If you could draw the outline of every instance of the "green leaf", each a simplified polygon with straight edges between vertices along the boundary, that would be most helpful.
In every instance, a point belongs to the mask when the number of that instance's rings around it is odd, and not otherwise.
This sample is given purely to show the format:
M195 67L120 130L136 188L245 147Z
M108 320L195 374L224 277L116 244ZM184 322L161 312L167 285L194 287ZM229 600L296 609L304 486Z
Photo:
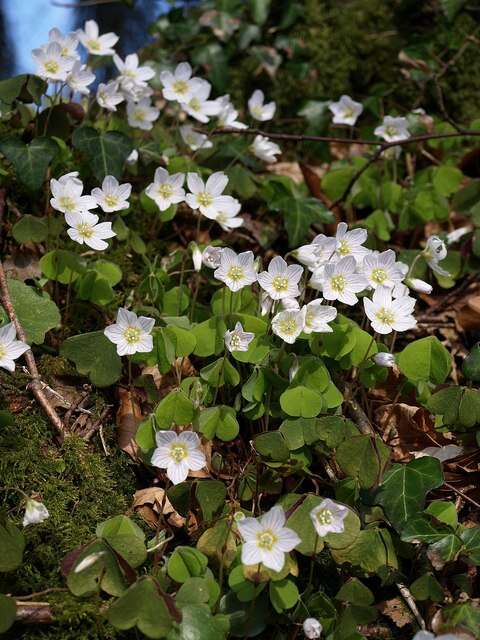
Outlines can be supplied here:
M110 606L107 612L107 619L114 627L122 631L137 627L146 637L155 639L164 638L168 633L172 625L171 617L164 600L161 596L153 578L143 577L136 582L117 600Z
M355 172L354 167L349 167L347 168L341 168L332 170L326 173L322 180L321 184L323 192L325 193L330 200L335 201L343 195Z
M154 414L157 425L162 429L170 429L175 425L186 425L192 422L195 412L193 403L183 391L177 389L172 391L162 399L155 409Z
M452 166L445 165L443 166L435 167L432 172L433 176L432 181L435 188L438 193L443 196L448 197L454 194L459 189L463 176L461 170Z
M480 627L480 611L477 605L470 602L466 602L464 603L451 605L442 609L442 618L449 627L455 628L460 626L465 628L478 637L478 631Z
M207 604L210 598L210 594L207 581L203 578L193 577L188 579L185 583L183 583L177 592L175 599L176 605L182 608L190 604Z
M196 346L194 351L194 355L204 357L220 353L224 347L224 335L226 330L226 326L222 318L214 317L197 325L192 328L192 333L196 340Z
M323 501L319 496L307 495L305 499L293 512L287 520L286 526L292 529L300 536L301 540L300 544L295 548L299 553L309 556L320 552L324 546L324 542L317 534L310 517L310 512ZM289 508L301 497L295 494L287 494L281 498L281 504L285 510Z
M6 572L14 570L21 565L22 561L25 544L24 536L20 529L10 522L6 521L2 526L0 523L0 547L2 551L0 555L0 572Z
M167 568L167 572L170 578L176 582L183 583L191 577L199 577L203 575L208 563L207 557L201 552L194 548L185 546L177 546L168 561Z
M414 598L420 601L430 600L434 602L440 602L443 600L444 596L443 590L440 584L432 574L426 573L414 581L410 586L410 590Z
M357 578L351 578L346 582L344 583L335 597L338 600L352 604L369 606L373 604L375 600L373 593Z
M198 605L188 605L182 608L182 620L179 626L179 639L192 640L225 640L229 629L227 618L219 615L213 616L206 607Z
M99 587L110 595L119 597L125 590L127 585L119 565L117 558L111 549L103 541L97 540L81 550L72 567L67 577L67 585L73 595L80 597L92 595L98 592ZM83 561L88 564L82 568Z
M223 405L207 408L201 411L198 418L198 429L206 438L211 440L216 437L224 441L230 441L236 438L239 432L239 425L236 416L235 410L231 407Z
M387 516L394 526L399 529L404 525L406 521L422 509L425 501L426 494L433 489L439 487L443 482L443 475L441 465L438 459L426 456L412 461L407 464L395 464L387 473L377 493L376 500L383 508Z
M271 4L271 0L250 0L250 8L253 20L257 25L262 25L266 22L270 8Z
M451 357L448 351L438 339L432 335L412 342L402 351L398 354L397 363L402 373L413 382L427 381L436 384L440 384L444 382L450 372L451 366Z
M478 344L473 347L468 355L465 359L462 364L462 372L465 377L470 380L474 382L480 382L480 345Z
M60 313L56 304L46 295L41 295L32 287L26 285L22 282L18 280L8 279L8 285L11 301L18 319L26 334L28 343L42 344L45 339L45 334L50 330L59 326L61 320Z
M41 218L33 215L25 214L20 219L12 228L12 235L17 242L21 244L29 242L39 243L44 241L48 235L48 222L47 218Z
M462 531L459 536L462 541L464 545L464 552L470 559L475 565L480 566L480 527L473 527L471 528L467 528Z
M2 113L11 109L14 101L18 99L27 103L35 102L39 105L41 96L46 93L48 85L44 80L37 76L29 74L24 74L0 81L0 110Z
M387 566L397 568L398 564L394 546L389 532L385 529L372 528L361 530L351 545L337 549L331 549L332 556L337 563L347 562L359 566L368 572L378 572L380 568Z
M45 277L51 280L57 281L63 284L68 284L72 283L82 274L86 272L85 262L79 256L72 252L64 250L54 250L45 254L40 260L40 266Z
M402 528L402 540L408 542L423 542L428 544L437 542L443 538L450 530L446 527L441 525L435 524L432 520L427 518L423 515L419 515L411 518L405 522Z
M104 133L99 133L95 128L84 126L75 130L72 137L73 146L83 153L89 162L92 171L95 177L100 181L107 175L112 175L118 179L122 177L125 162L133 147L132 141L125 135L117 131L108 131Z
M445 501L438 500L430 503L425 512L426 513L432 516L437 520L453 528L458 527L458 518L456 509L454 503Z
M120 379L122 370L122 365L121 360L117 353L115 345L109 341L102 331L97 331L70 337L63 342L60 351L61 355L74 362L79 374L87 376L95 386L102 387L106 387L111 385Z
M267 460L278 462L286 461L290 456L289 448L282 434L278 431L270 431L272 432L263 433L256 435L254 439L254 446L256 450L261 456Z
M34 191L41 188L44 180L47 169L57 152L57 146L50 138L44 137L39 137L35 138L27 145L18 138L12 137L8 137L0 140L0 151L14 167L18 178L29 190Z
M478 390L465 387L455 386L441 389L429 398L427 404L427 408L436 415L442 415L444 425L448 425L453 427L472 428L480 422L480 393Z
M290 609L296 605L299 599L299 591L294 581L290 579L286 578L278 581L271 581L269 585L269 592L270 600L274 608L278 613Z
M345 439L339 446L336 453L336 460L343 472L347 475L357 479L362 488L369 488L379 483L390 455L390 450L388 446L383 443L382 439L378 436L372 437L368 435L358 435L351 438Z
M223 482L216 480L204 480L196 484L195 496L201 508L204 520L209 521L219 512L220 512L225 504L225 500L227 492L225 484Z
M123 515L119 515L111 518L99 524L96 530L96 535L104 540L133 567L137 567L145 561L147 554L145 543L145 535L141 529L129 518Z
M280 397L280 403L282 410L290 416L308 418L316 417L321 411L323 406L323 400L321 395L315 391L303 385L297 385L290 387L283 392Z
M15 620L16 614L16 603L14 599L5 595L0 594L0 633L6 632L13 624Z

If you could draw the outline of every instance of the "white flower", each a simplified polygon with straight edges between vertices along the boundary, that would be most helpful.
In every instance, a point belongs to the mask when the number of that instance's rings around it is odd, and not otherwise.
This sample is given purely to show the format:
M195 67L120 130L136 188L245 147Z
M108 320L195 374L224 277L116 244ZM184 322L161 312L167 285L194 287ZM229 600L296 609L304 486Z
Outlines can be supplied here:
M366 288L367 282L363 275L356 273L356 263L354 257L348 256L333 264L325 264L322 281L322 285L323 297L328 300L337 300L351 306L357 303L358 299L355 294Z
M116 106L124 101L124 95L118 91L118 83L115 81L111 81L106 84L100 83L97 90L96 99L99 105L103 108L113 112L117 110Z
M211 89L210 83L204 80L199 79L195 85L192 97L186 102L182 102L181 106L184 111L192 117L203 123L207 123L210 117L218 114L221 108L216 100L209 100Z
M114 237L116 234L112 229L112 222L106 222L98 223L99 216L88 211L65 214L65 219L70 228L66 231L71 239L80 244L85 244L95 250L103 250L109 247L105 239Z
M316 271L332 258L337 246L337 239L328 237L323 234L318 234L313 240L311 244L300 247L295 251L293 252L297 260L306 266L312 271Z
M397 142L410 138L410 133L407 126L407 119L403 117L399 117L385 116L381 125L375 128L374 133L375 135L383 138L387 142Z
M320 298L310 302L306 306L305 324L303 330L305 334L333 332L333 330L328 323L333 321L337 315L337 311L334 307L321 304L324 301Z
M250 342L254 339L255 333L245 332L241 323L237 322L233 331L226 330L224 337L225 347L231 352L239 351L243 352L248 351Z
M268 271L264 271L258 274L258 281L260 285L269 295L274 300L279 300L285 298L294 298L300 295L298 285L303 273L303 268L299 265L287 265L286 261L280 256L276 256L269 262Z
M90 69L90 68L77 61L72 68L72 69L67 78L67 84L72 90L84 95L89 95L90 91L88 87L95 80L95 76Z
M111 342L117 345L117 351L118 355L130 355L139 352L143 353L152 351L153 347L153 340L151 333L155 323L154 319L142 316L137 317L135 313L124 308L119 308L117 314L116 323L111 324L104 329L104 334Z
M296 298L292 298L288 297L290 298L285 298L281 299L280 304L282 308L282 310L293 311L299 311L300 309L300 305Z
M119 78L121 85L126 81L127 83L127 90L130 82L140 86L144 85L155 76L155 71L152 67L146 66L140 66L138 55L134 53L126 56L125 60L122 60L116 53L113 57L114 63L118 70L120 75Z
M367 229L354 229L348 232L348 226L344 221L338 224L335 237L336 241L336 248L335 253L339 258L343 258L347 256L353 256L357 262L361 263L366 255L370 253L369 249L361 245L367 240L368 234Z
M184 431L178 435L173 431L157 431L156 436L156 441L157 447L154 451L151 460L151 464L156 467L166 469L167 476L174 485L183 482L188 476L190 471L200 471L206 464L206 457L200 447L201 443L197 434L190 431Z
M412 640L461 640L461 636L454 634L449 633L436 636L436 635L430 632L422 630L416 633Z
M86 20L83 30L78 30L77 33L79 39L82 45L92 54L99 56L113 55L115 52L113 48L118 41L119 37L115 33L111 32L101 35L99 35L99 28L97 22L94 20Z
M272 321L272 329L273 333L289 344L293 344L302 332L305 325L305 318L307 309L305 306L300 310L285 310L275 315Z
M239 290L245 286L257 281L257 274L254 268L254 256L252 251L243 252L237 255L231 248L223 248L220 258L220 264L214 273L214 277L224 282L229 289L234 292Z
M191 99L198 84L199 78L192 78L192 68L188 62L183 62L178 64L173 73L169 71L162 71L160 74L160 80L163 85L163 97L167 100L185 103Z
M360 103L353 100L347 95L342 95L339 101L330 103L328 108L333 113L333 124L341 124L353 126L356 122L363 110L363 105Z
M102 184L102 188L94 188L92 191L92 195L95 199L98 205L102 208L104 212L113 212L128 209L129 205L128 199L130 196L132 187L130 183L120 184L114 176L109 175L104 178Z
M396 363L394 355L390 353L386 352L377 352L373 357L374 362L379 366L383 367L390 368L394 367Z
M320 638L323 628L320 622L315 618L306 618L303 623L303 631L306 637L310 640L314 640Z
M220 127L237 129L243 129L247 128L247 125L237 120L238 116L238 112L230 101L229 94L216 99L220 109L218 115L218 124Z
M189 246L192 254L192 261L194 266L194 270L198 272L201 270L202 264L202 253L196 242L190 242Z
M273 163L277 162L276 154L277 155L281 154L281 150L279 146L265 137L260 135L257 135L250 147L251 152L259 159L267 163Z
M323 537L330 533L342 533L345 529L345 525L344 521L349 512L348 508L327 498L322 501L318 506L311 510L310 517L318 536Z
M75 176L68 174L58 179L51 179L50 186L53 197L50 201L51 206L55 209L65 214L70 213L82 213L97 207L97 203L93 197L88 195L82 195L83 189L83 183Z
M250 98L249 97L248 104L249 112L254 119L261 121L267 121L272 119L275 113L276 107L275 102L264 104L264 93L260 90L255 90Z
M261 308L260 306L262 316L269 314L273 306L273 302L274 302L270 297L265 291L262 291L261 294Z
M31 54L37 65L36 73L45 80L54 82L57 81L65 81L75 62L75 57L62 56L62 46L57 42L52 42L42 48L34 49Z
M246 565L257 565L261 562L266 567L275 571L281 571L285 562L285 554L294 549L301 541L298 535L291 529L284 526L286 521L285 514L281 507L276 506L259 518L247 517L237 522L238 529L244 541L241 554L242 563Z
M225 188L228 182L228 177L222 172L215 172L204 182L197 173L187 173L187 185L191 192L186 195L185 199L188 205L193 209L198 209L206 217L210 219L216 220L219 212L235 216L239 210L238 201L230 196L225 196L221 195Z
M185 174L179 173L170 175L166 169L159 167L155 170L154 181L146 188L145 192L148 197L155 201L160 211L164 211L169 208L172 204L176 204L185 200L185 192L183 185L185 178Z
M421 293L430 294L434 288L430 284L420 279L416 278L408 278L405 283L412 289L417 292Z
M231 209L226 211L218 211L213 219L221 226L224 231L230 231L231 229L240 227L243 223L243 217L237 217L235 212ZM241 207L240 203L233 198L231 200L236 203L237 210L237 214ZM225 196L225 198L230 198L230 196ZM234 205L232 201L232 209Z
M411 329L417 324L412 314L415 303L413 298L407 297L392 299L392 294L391 290L380 285L374 292L372 299L364 298L364 306L366 314L370 320L372 328L377 332L381 334L388 334L393 331L405 331Z
M381 253L372 252L364 258L361 269L370 286L375 289L379 286L384 286L391 288L402 281L405 275L405 267L408 272L408 266L397 263L394 250L387 250Z
M219 247L207 246L204 250L202 254L202 260L204 265L212 269L215 269L220 266L223 248Z
M153 122L157 120L160 112L158 108L153 107L149 98L146 98L141 100L137 103L130 101L127 102L127 112L128 124L132 127L148 131L153 128Z
M212 147L213 143L209 140L207 135L194 131L192 125L184 125L179 128L183 141L192 149L190 150L196 151L200 149L207 149Z
M52 28L49 32L49 42L55 42L59 44L61 48L61 56L78 59L79 58L77 50L79 41L76 33L69 33L65 35L57 28Z
M126 159L126 161L125 161L127 165L133 165L137 162L139 158L139 154L137 149L133 149L132 151Z
M131 78L124 78L120 77L116 80L120 82L120 88L126 100L136 103L149 98L154 94L153 90L147 83L139 83Z
M447 249L445 243L437 236L430 236L427 240L426 248L423 250L423 254L429 266L433 271L442 276L449 277L450 273L441 267L438 263L447 257Z
M468 227L469 226L465 226L457 229L447 234L446 239L446 244L450 245L458 242L464 236L472 231L472 228Z
M92 566L100 559L107 555L107 551L102 551L94 553L88 555L84 558L77 564L73 570L74 573L80 573L84 571Z
M9 323L0 328L0 367L12 372L15 370L15 360L28 350L30 348L28 344L16 339L16 331L13 323Z
M25 527L31 524L38 524L43 522L49 517L49 513L45 505L41 502L37 501L33 499L28 499L26 505L25 513L22 524L24 528Z

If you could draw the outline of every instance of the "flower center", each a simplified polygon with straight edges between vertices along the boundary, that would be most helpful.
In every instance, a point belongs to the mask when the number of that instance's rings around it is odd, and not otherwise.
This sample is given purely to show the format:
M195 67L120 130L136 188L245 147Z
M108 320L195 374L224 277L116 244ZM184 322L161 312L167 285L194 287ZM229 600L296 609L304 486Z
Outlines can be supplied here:
M124 330L123 335L124 338L128 344L135 344L139 342L141 335L141 330L137 327L128 327Z
M189 103L189 107L194 111L200 111L201 109L201 105L200 101L196 98L192 98Z
M200 205L206 207L212 205L213 201L213 196L209 193L205 191L198 194L197 195L197 200Z
M288 287L289 283L288 278L281 276L275 276L272 281L272 285L276 292L283 292L288 290Z
M322 509L317 513L316 517L320 525L328 525L332 523L332 512L328 509Z
M305 326L310 327L311 327L312 324L314 320L314 315L312 311L308 310L307 311L305 317Z
M394 322L395 317L393 313L392 312L387 310L383 307L377 311L376 314L377 319L381 322L385 324L390 325Z
M227 277L235 282L237 282L243 279L244 277L244 271L241 267L234 265L232 266L231 266L227 273Z
M256 106L252 108L252 112L254 116L259 117L261 117L263 114L263 110L262 106Z
M278 539L271 530L265 530L259 533L258 533L256 537L257 541L257 545L259 548L271 551L278 540Z
M60 66L58 62L53 60L49 60L51 61L46 62L44 66L46 71L51 74L55 74L59 72Z
M140 122L143 122L145 119L145 114L143 110L136 110L134 113L134 119L135 119Z
M371 274L371 278L375 283L380 284L381 284L387 279L388 275L384 268L376 268L374 269L373 269Z
M173 192L173 189L171 185L167 183L160 184L157 190L158 194L163 198L170 198Z
M170 454L174 461L178 463L185 459L188 455L187 449L185 445L177 443L171 446L170 450Z
M105 196L105 201L108 206L111 207L117 206L118 202L118 198L115 196L110 194Z
M82 223L80 223L77 227L78 232L83 238L88 239L92 237L94 233L92 226L85 222Z
M337 253L342 256L345 256L351 253L350 248L346 240L341 240L337 249Z
M67 196L63 196L59 198L59 200L60 206L68 212L72 211L76 208L76 204L75 200Z
M99 50L100 48L100 43L96 40L91 39L93 40L88 40L87 43L88 48L92 49L93 50Z
M352 108L350 107L344 109L343 117L346 118L350 118L354 116L354 113Z
M5 357L7 352L5 346L4 346L0 344L0 360Z
M344 276L340 274L339 275L333 276L331 279L330 283L333 290L339 292L343 292L345 288L346 282L345 276Z
M292 335L296 333L298 327L297 326L295 319L287 319L280 322L279 327L282 333L286 335Z
M397 135L398 133L397 128L394 126L390 125L386 127L386 132L389 137L393 137Z
M233 334L231 337L230 344L231 348L236 349L238 349L241 345L241 339L239 335L237 334Z
M173 89L177 94L184 95L186 94L188 90L188 86L187 82L182 80L178 80L173 83Z
M69 50L66 46L62 48L61 53L62 57L65 57L69 55Z

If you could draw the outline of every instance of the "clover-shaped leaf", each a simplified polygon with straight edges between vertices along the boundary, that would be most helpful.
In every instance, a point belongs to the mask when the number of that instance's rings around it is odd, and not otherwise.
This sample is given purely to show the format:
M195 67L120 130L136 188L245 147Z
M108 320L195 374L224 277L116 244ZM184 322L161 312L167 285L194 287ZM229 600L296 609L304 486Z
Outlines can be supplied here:
M63 343L60 351L61 355L71 360L75 363L78 372L82 375L88 376L93 384L99 387L105 387L114 383L120 378L122 369L121 360L116 351L115 345L111 343L101 331L88 333L70 337Z

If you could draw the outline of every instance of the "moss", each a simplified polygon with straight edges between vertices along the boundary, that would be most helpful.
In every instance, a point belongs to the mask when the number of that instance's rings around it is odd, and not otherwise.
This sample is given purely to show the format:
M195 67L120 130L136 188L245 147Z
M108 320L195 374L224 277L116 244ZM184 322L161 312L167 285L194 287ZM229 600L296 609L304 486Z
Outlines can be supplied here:
M108 457L75 435L67 438L61 449L54 444L50 427L40 414L16 414L14 426L4 427L0 435L0 485L17 488L28 494L38 491L48 508L51 517L43 523L25 529L26 547L22 566L11 574L0 576L0 591L26 595L52 587L66 587L60 571L60 564L66 553L92 539L97 524L108 517L124 512L129 508L135 487L135 477L126 457L112 442L110 448L112 454ZM96 599L85 601L74 599L67 592L45 597L53 604L57 623L43 628L15 627L5 638L87 638L114 638L114 630L105 631ZM15 520L20 521L19 493L9 492L0 496L3 505Z

